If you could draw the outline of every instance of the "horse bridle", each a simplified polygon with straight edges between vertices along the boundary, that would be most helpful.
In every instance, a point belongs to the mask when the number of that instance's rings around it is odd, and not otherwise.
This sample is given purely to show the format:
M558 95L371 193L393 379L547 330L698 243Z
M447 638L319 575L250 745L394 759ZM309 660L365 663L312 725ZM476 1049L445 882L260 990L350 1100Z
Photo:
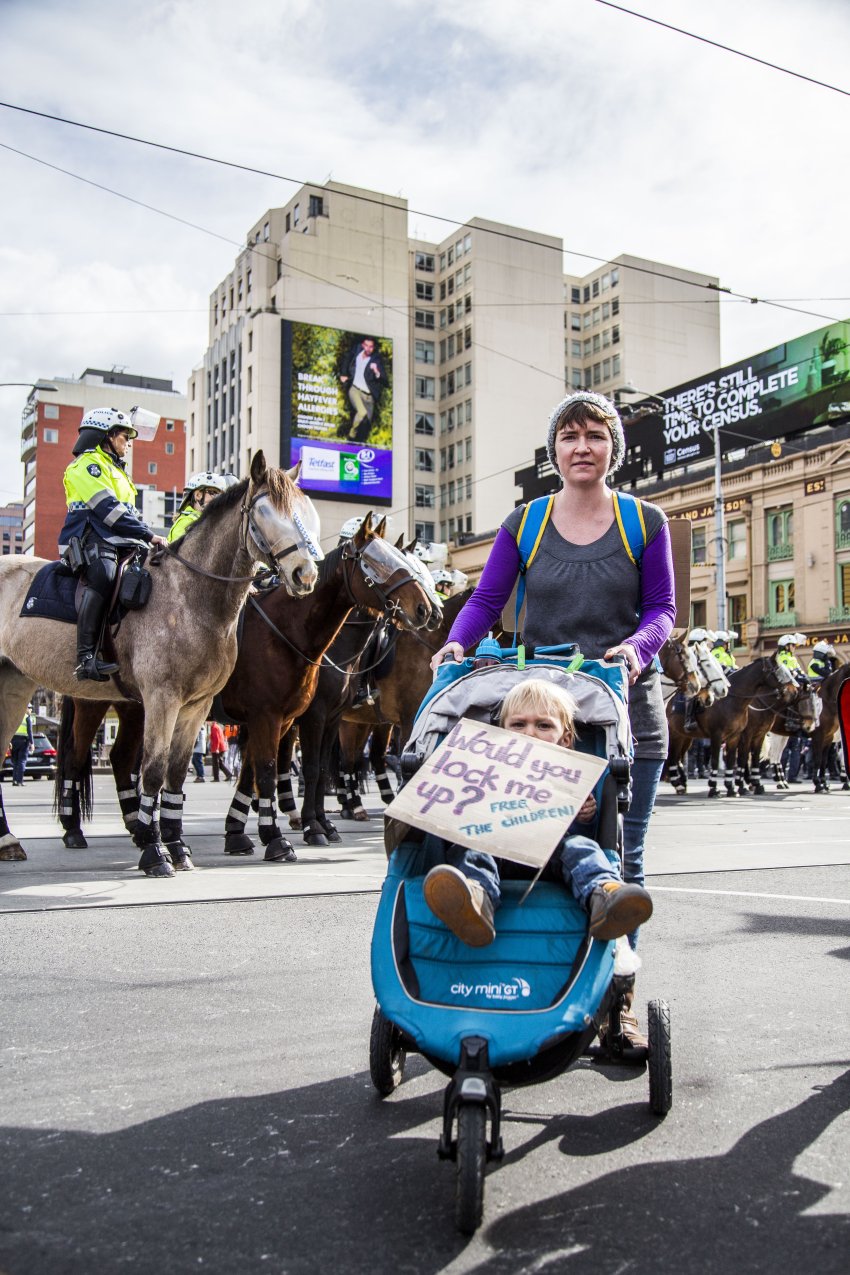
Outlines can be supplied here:
M689 679L692 671L688 666L688 657L691 649L678 639L668 637L668 642L679 659L682 667L682 672L678 679L670 678L665 672L664 676L668 676L669 680L673 681L678 691L684 694L688 693L690 684Z
M769 656L763 656L761 661L769 678L773 681L773 688L766 693L772 697L777 697L781 695L783 688L795 682L793 675L778 664ZM749 702L749 709L756 712L775 712L779 702L766 705L757 705L755 700L764 696L753 696ZM729 694L732 698L745 699L748 697L734 691L730 682ZM787 679L782 675L788 672Z
M347 596L353 607L363 606L354 596L351 584L351 573L355 566L359 567L367 588L371 589L380 603L380 608L391 621L403 613L403 608L391 595L408 583L420 583L406 565L394 565L388 575L384 572L390 564L380 561L381 556L379 546L385 543L379 539L367 541L365 545L358 547L353 540L344 545L341 554L343 581Z

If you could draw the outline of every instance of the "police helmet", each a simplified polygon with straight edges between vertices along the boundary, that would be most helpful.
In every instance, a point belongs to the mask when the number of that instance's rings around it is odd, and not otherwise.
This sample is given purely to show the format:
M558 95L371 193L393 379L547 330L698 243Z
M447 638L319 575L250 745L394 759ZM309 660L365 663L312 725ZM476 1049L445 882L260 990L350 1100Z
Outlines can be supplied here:
M340 543L352 539L356 535L362 524L363 520L363 516L353 516L346 521L339 530L338 539Z
M438 586L443 585L454 586L455 581L454 574L451 570L440 569L432 573L434 582Z
M191 501L194 493L199 490L214 490L218 495L228 489L224 476L208 471L200 471L190 477L184 488L180 509L184 509Z
M114 430L123 430L131 439L136 437L138 431L132 426L130 414L122 412L113 408L96 408L85 413L81 421L79 430L94 430L105 436Z
M728 641L737 641L739 637L738 631L732 629L727 631L726 636Z
M815 654L835 656L835 650L833 645L825 640L822 640L815 643L813 650L814 655Z
M719 629L714 632L714 640L716 644L727 644L730 640L730 634L725 630Z
M690 630L687 639L688 643L695 643L705 641L709 639L708 631L703 627L697 626Z
M778 647L783 648L798 645L798 634L784 634L779 637L777 643Z

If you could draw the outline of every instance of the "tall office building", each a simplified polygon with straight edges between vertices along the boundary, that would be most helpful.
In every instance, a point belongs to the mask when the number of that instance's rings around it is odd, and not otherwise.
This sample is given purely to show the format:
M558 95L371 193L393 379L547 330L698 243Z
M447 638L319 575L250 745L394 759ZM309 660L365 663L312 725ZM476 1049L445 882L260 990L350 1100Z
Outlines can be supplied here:
M46 378L30 392L22 417L21 458L24 465L24 502L23 525L25 553L50 559L57 555L58 536L67 512L62 477L71 457L84 413L97 407L111 407L127 412L135 405L160 414L161 419L155 439L150 442L134 441L128 452L128 470L139 491L137 503L148 524L163 529L170 524L176 500L182 492L186 474L185 395L174 390L171 381L121 372L87 368L79 378Z
M609 393L629 382L648 392L697 374L719 363L719 310L716 299L694 288L717 280L628 256L604 264L580 279L563 273L564 242L556 237L475 218L438 243L409 237L405 200L332 182L302 187L284 207L268 210L248 232L246 247L210 297L208 348L188 384L188 467L246 472L250 455L261 447L272 464L302 458L302 480L319 504L325 544L332 543L342 522L372 505L394 509L396 531L455 541L496 528L518 497L513 474L531 461L553 406L574 385ZM371 395L361 370L359 391L367 393L368 420L356 417L357 356L376 367Z

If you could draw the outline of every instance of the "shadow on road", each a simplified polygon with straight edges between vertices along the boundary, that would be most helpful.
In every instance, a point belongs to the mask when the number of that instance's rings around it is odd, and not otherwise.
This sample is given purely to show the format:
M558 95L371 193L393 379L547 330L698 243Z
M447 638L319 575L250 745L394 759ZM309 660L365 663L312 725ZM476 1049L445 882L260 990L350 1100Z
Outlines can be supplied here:
M0 1218L0 1269L13 1275L172 1271L400 1272L437 1273L461 1253L466 1243L452 1228L453 1172L434 1155L432 1135L439 1105L434 1092L378 1102L364 1073L282 1093L211 1101L116 1132L96 1135L56 1129L2 1129L4 1188ZM502 1215L485 1230L484 1242L495 1251L474 1266L479 1275L526 1271L612 1272L751 1271L846 1271L850 1221L846 1216L803 1216L829 1189L794 1174L794 1161L850 1104L850 1070L797 1106L754 1127L724 1155L631 1165ZM645 1107L630 1103L595 1116L554 1119L536 1143L558 1138L565 1160L563 1176L575 1180L586 1171L570 1164L638 1142L654 1127ZM503 1173L520 1174L528 1145L510 1156ZM167 1060L152 1084L168 1084ZM427 1140L417 1132L427 1122Z

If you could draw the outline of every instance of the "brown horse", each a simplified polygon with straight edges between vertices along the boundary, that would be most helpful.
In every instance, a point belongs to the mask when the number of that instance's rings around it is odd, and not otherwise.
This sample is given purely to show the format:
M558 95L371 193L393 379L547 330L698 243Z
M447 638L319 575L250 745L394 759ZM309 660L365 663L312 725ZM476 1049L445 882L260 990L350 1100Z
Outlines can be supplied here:
M700 715L701 730L711 743L708 797L717 797L720 753L724 750L726 768L725 787L728 796L739 796L733 777L738 742L747 722L750 705L773 709L793 699L798 689L791 672L771 656L758 659L746 667L728 672L730 690L725 698L717 700ZM667 710L670 741L668 757L668 770L679 767L695 736L684 731L684 712Z
M850 675L850 663L840 666L822 680L818 688L822 706L820 719L811 737L812 778L815 793L827 793L829 789L826 764L830 748L835 738L839 723L838 712L838 697L841 686Z
M751 703L747 724L741 735L738 746L736 773L739 792L743 795L747 790L755 795L764 795L766 791L759 774L760 760L765 739L769 733L787 737L799 731L811 736L817 725L820 706L813 686L808 682L799 685L795 697L774 711L768 708L761 710ZM780 765L775 776L778 788L788 788Z
M386 803L392 800L393 793L386 771L384 758L393 729L398 727L402 742L409 738L418 708L433 681L430 660L446 641L452 624L474 590L470 588L444 601L440 626L428 634L427 640L419 634L401 634L396 644L394 661L388 673L376 682L379 693L373 704L350 705L344 708L339 727L339 753L337 791L342 817L362 821L369 819L360 796L358 773L360 760L371 731L370 761L378 782L382 800Z
M231 853L252 853L254 844L243 833L256 779L260 805L260 834L269 861L292 861L295 855L276 827L273 810L277 745L280 731L307 706L314 692L323 655L354 605L372 606L406 624L425 623L432 609L425 593L406 571L404 559L380 538L385 523L374 529L369 515L354 538L328 555L319 568L319 582L310 597L294 604L282 587L249 599L237 662L219 698L225 714L248 725L242 772L227 823L226 850ZM98 704L96 713L80 702L64 717L57 776L60 816L67 846L85 846L79 820L90 812L90 787L85 781L85 759L104 710ZM132 829L137 811L134 770L143 715L116 705L121 725L111 757L125 825ZM76 803L67 799L68 776L77 778L80 798Z
M157 555L150 600L143 609L127 613L113 641L120 672L111 681L82 683L74 677L76 636L73 625L47 619L21 618L22 605L36 573L46 565L42 560L7 558L0 561L0 737L9 739L37 685L103 704L118 699L142 702L145 711L138 819L134 836L142 851L139 867L149 876L171 876L175 867L192 868L182 837L182 787L195 737L215 694L225 684L237 656L237 619L259 561L279 569L292 595L308 594L318 578L318 518L311 502L284 470L267 469L262 453L254 455L249 477L215 499L183 538ZM25 852L8 828L0 799L0 859L25 859ZM162 821L155 818L161 792Z

